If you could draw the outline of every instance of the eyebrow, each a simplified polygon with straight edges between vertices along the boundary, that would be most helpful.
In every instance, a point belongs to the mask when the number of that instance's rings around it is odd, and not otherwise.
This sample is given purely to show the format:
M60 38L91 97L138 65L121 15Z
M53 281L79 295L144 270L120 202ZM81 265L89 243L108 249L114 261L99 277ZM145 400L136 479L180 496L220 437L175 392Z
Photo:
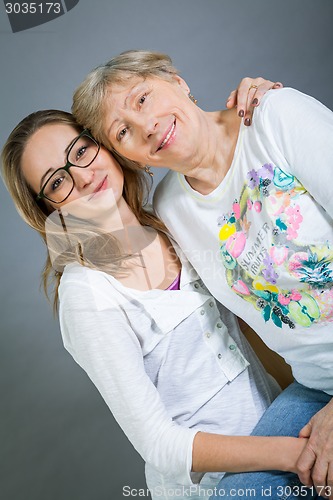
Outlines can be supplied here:
M40 190L41 190L44 183L45 179L48 175L48 174L64 167L63 165L63 167L59 167L55 168L56 167L50 167L42 176L40 182ZM67 157L68 153L70 149L71 148L78 137L79 136L76 136L65 149L64 152L64 153L67 159Z
M127 104L128 106L127 102L130 97L137 92L137 88L139 90L141 85L145 82L139 82L141 83L136 82L130 89L124 101L124 106L126 110ZM111 124L107 131L107 133L108 135L115 124L121 121L119 118L116 118Z
M53 167L50 168L45 172L41 178L40 183L40 190L41 190L44 183L44 181L47 176L51 171L55 171L56 169Z

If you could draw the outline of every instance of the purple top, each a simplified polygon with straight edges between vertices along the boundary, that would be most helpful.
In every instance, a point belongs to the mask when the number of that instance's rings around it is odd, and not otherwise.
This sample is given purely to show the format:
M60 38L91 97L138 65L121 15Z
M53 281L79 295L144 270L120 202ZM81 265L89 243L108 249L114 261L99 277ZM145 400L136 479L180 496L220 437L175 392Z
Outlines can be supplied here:
M180 277L181 273L179 273L175 280L174 280L170 286L165 289L167 290L179 290L180 288Z

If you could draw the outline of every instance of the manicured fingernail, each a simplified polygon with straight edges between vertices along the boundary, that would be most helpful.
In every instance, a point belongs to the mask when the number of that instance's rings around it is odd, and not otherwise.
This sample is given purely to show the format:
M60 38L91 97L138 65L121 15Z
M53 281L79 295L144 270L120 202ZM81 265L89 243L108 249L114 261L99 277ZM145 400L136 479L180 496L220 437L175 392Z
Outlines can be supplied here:
M246 118L244 123L245 123L246 126L250 126L251 125L251 121L250 118Z
M254 106L258 104L258 100L256 97L254 100L253 98L252 105Z
M241 110L238 112L238 116L242 118L243 116L244 118L244 112L245 111Z

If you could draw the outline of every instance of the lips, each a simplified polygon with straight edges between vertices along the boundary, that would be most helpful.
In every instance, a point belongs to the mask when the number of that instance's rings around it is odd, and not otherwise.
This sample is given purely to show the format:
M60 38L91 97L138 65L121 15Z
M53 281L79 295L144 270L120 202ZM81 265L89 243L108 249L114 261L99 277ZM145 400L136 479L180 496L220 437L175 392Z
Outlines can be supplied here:
M175 133L174 135L176 124L176 118L173 123L172 123L170 127L166 132L163 139L160 144L156 151L157 152L166 147L169 145L174 137Z
M107 186L107 174L100 183L95 189L89 199L90 199L96 194L101 191L105 190Z

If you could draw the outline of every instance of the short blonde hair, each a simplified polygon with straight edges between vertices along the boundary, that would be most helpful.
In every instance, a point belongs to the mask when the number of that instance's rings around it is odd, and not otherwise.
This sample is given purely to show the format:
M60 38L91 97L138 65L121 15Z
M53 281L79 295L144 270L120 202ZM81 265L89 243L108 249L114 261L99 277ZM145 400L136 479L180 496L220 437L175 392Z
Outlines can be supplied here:
M85 79L76 90L73 97L73 101L72 112L76 119L84 128L88 128L97 140L106 146L111 149L112 145L104 132L104 118L107 110L106 101L110 88L114 84L121 84L128 81L131 78L145 78L154 76L169 81L177 74L177 69L173 66L171 58L167 55L161 53L141 50L131 50L122 53L104 64L99 66L89 73Z

